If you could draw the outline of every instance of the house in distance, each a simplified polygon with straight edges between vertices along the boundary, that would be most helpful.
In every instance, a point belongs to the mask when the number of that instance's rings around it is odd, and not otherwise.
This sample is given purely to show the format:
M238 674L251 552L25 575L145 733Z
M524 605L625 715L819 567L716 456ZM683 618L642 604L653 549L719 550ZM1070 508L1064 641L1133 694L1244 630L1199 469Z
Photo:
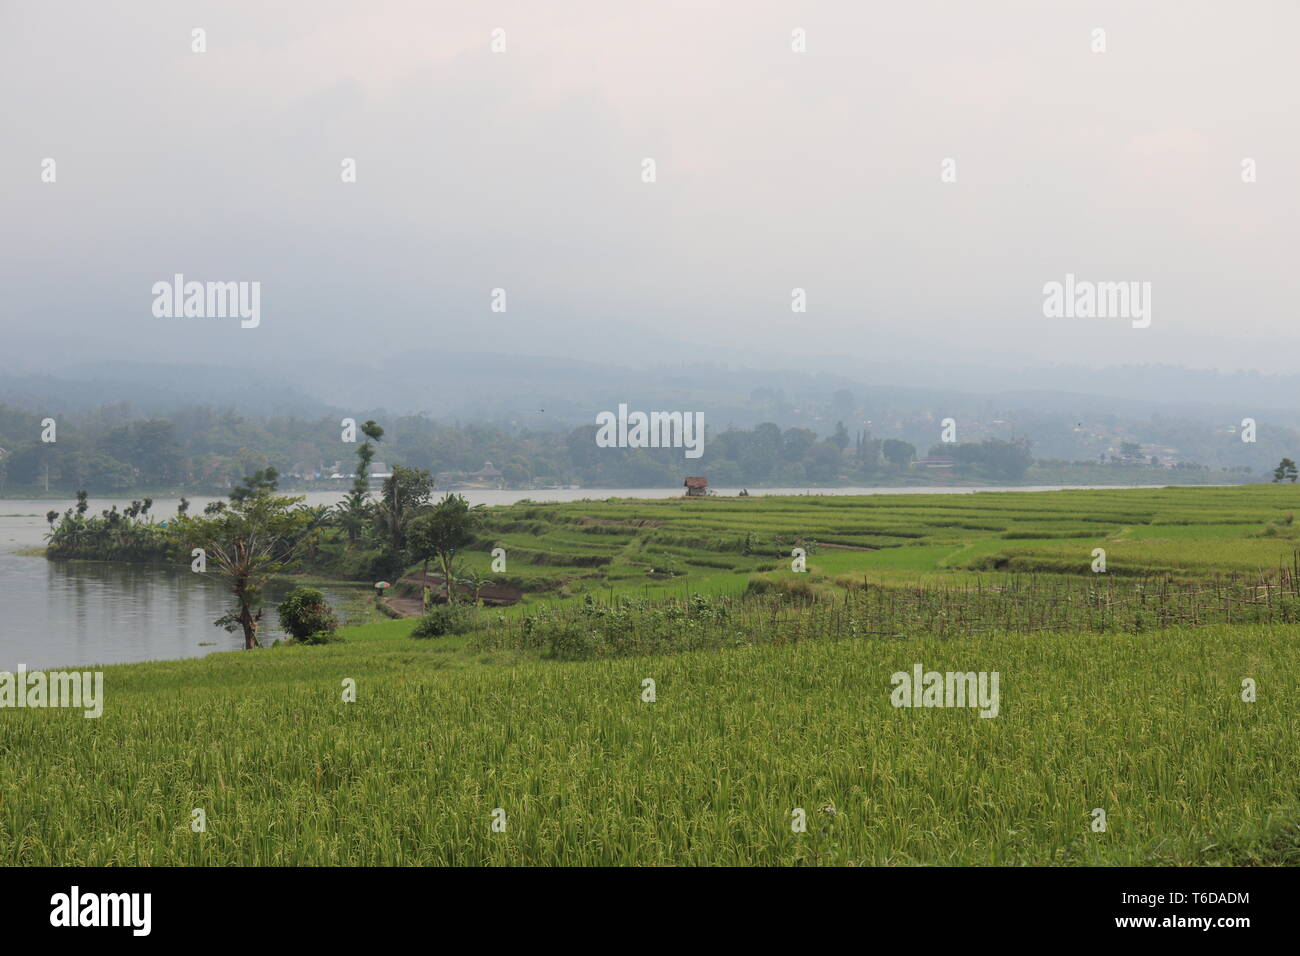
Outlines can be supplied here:
M486 461L480 471L470 472L454 471L440 472L436 477L436 487L443 489L495 489L503 487L504 479L503 473L492 465L491 461Z
M703 477L686 477L684 484L686 491L686 496L696 497L706 495L708 486L707 478Z

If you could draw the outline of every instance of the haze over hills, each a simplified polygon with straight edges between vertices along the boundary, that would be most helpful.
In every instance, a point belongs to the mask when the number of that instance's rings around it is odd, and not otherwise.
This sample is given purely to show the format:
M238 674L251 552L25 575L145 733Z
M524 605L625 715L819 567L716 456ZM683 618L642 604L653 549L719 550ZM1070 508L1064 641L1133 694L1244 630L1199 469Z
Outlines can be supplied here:
M1190 370L1171 366L998 370L972 365L941 368L865 365L858 370L848 358L820 361L821 372L706 363L644 366L586 362L582 359L501 353L416 350L383 358L361 356L349 364L318 357L295 363L268 363L255 355L242 367L133 361L72 362L20 374L0 370L0 404L42 414L80 416L113 405L112 419L166 417L185 408L229 409L256 419L393 418L418 414L446 424L491 424L508 434L561 432L592 425L597 414L627 404L630 410L702 411L710 435L771 422L782 428L806 428L827 439L842 423L854 442L859 435L911 442L921 455L938 442L942 421L954 419L959 441L1029 440L1034 458L1090 462L1121 454L1165 464L1191 463L1263 474L1300 447L1300 413L1288 396L1300 393L1300 377ZM1246 417L1258 423L1257 441L1244 444L1238 432Z
M361 358L348 364L318 358L298 365L277 362L236 367L209 364L118 361L52 363L40 372L18 373L0 364L0 402L64 413L123 401L145 415L198 405L233 408L250 415L312 416L361 408L468 421L494 421L523 417L529 426L586 424L597 412L623 403L710 412L712 426L748 426L767 419L785 426L809 418L805 406L828 401L834 392L847 388L861 404L899 411L996 416L1021 410L1078 415L1080 420L1102 416L1143 419L1155 416L1231 426L1245 415L1277 425L1300 426L1300 376L1153 366L992 369L977 366L915 367L863 365L856 370L848 359L821 361L822 372L705 363L637 366L543 356L479 352L417 351L383 360ZM784 398L769 407L753 401L754 390L780 390Z

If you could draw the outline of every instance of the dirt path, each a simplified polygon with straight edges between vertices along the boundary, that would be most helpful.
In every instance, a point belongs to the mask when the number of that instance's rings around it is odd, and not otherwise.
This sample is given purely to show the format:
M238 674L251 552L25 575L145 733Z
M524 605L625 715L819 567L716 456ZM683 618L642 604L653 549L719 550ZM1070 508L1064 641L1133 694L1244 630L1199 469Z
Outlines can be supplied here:
M503 606L518 603L524 594L521 589L502 584L488 584L479 591L479 599L487 606ZM429 587L435 600L440 600L445 591L443 578L439 575L417 573L402 579L403 583L410 584L417 588ZM463 588L459 588L456 593L464 600L470 599Z
M420 616L423 612L421 599L395 597L391 598L385 598L383 604L399 616L404 618Z

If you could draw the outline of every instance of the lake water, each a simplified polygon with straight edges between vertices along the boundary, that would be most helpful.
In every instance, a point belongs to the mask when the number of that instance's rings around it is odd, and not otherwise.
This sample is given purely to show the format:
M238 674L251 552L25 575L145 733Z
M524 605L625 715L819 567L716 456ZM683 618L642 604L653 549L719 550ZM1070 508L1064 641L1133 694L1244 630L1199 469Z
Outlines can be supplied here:
M212 623L232 606L231 598L214 577L180 569L149 567L107 562L60 562L0 552L0 671L14 671L19 664L39 668L195 657L217 650L235 650L243 647L243 633L230 634ZM273 607L267 607L258 636L264 645L281 636ZM287 585L267 587L268 601L282 600Z
M243 634L231 634L211 624L229 608L231 601L216 579L180 568L141 567L104 562L50 562L43 558L16 554L20 549L44 546L48 526L43 515L54 509L61 513L74 502L49 499L0 499L0 670L14 671L20 663L36 669L201 656L215 650L241 649ZM569 501L585 499L678 497L680 489L654 489L514 491L461 490L470 504L506 505L525 498L537 501ZM926 488L767 489L751 491L754 495L803 494L836 495L1048 490L1059 488ZM175 514L178 498L155 498L151 514L159 521ZM259 636L265 643L278 637L274 609L268 607ZM307 504L332 504L342 499L342 492L308 492ZM90 499L91 514L116 504L120 512L130 499ZM212 497L191 497L191 513L200 513ZM268 600L279 600L283 589L268 589ZM726 489L719 494L734 494L737 489Z

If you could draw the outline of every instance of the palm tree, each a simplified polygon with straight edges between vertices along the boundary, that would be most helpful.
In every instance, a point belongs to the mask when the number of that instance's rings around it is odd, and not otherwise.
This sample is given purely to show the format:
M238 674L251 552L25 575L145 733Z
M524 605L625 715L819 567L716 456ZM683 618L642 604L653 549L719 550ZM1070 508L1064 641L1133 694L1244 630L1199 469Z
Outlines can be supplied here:
M456 575L455 582L457 586L469 591L473 596L473 601L476 606L479 602L480 593L483 588L491 583L492 579L488 576L479 573L472 569L465 569Z

